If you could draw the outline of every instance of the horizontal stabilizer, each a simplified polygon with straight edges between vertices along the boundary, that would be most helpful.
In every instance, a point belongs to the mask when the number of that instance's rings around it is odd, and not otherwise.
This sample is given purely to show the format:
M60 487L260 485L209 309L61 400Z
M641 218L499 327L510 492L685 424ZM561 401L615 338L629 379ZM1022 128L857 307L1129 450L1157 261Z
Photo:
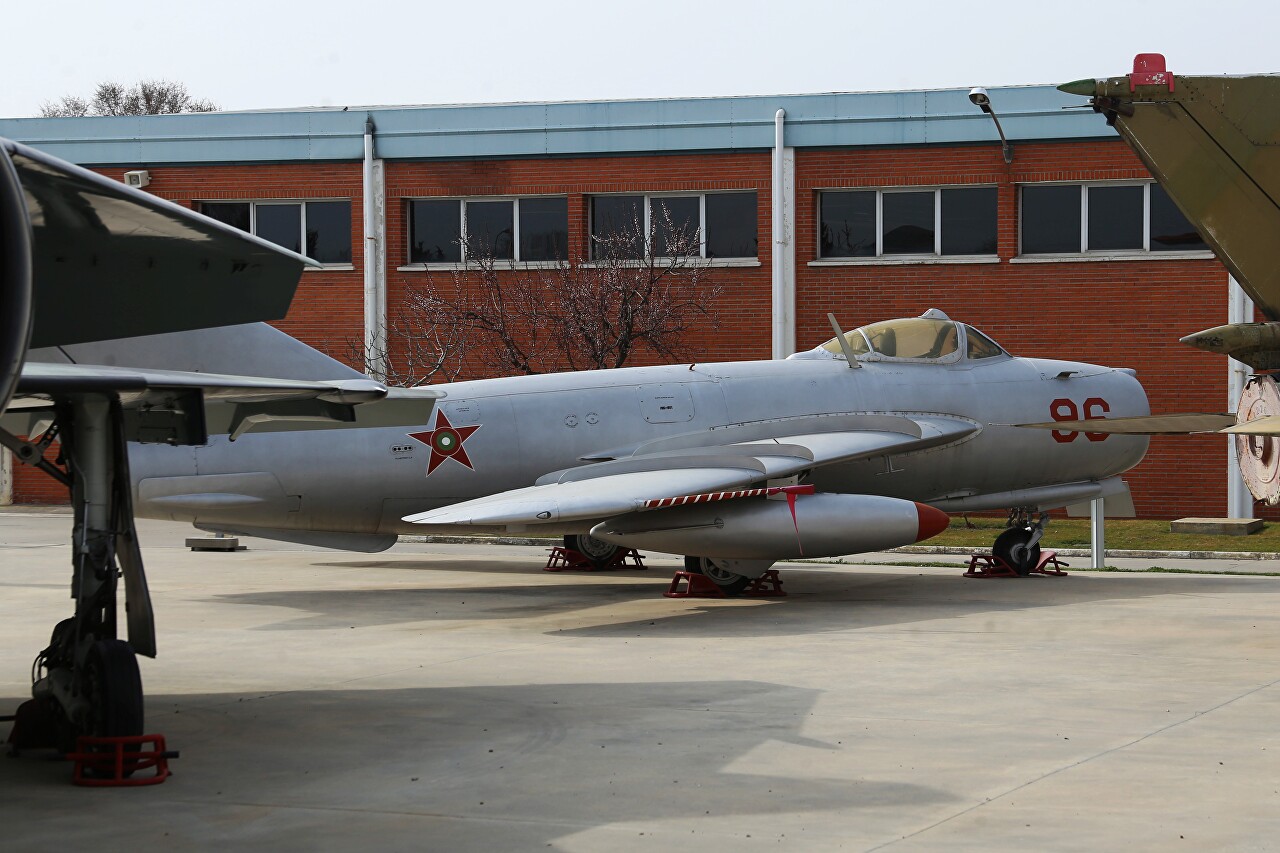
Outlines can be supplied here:
M33 350L28 355L28 361L161 369L299 380L368 379L365 375L265 323L253 323L226 327L159 334Z
M367 378L310 381L75 364L27 363L22 370L16 394L0 421L4 428L15 435L34 435L51 422L56 399L71 393L95 393L118 399L124 411L125 439L147 443L204 444L209 434L230 434L235 437L251 429L260 432L304 429L418 425L426 421L442 392L432 389L390 389Z

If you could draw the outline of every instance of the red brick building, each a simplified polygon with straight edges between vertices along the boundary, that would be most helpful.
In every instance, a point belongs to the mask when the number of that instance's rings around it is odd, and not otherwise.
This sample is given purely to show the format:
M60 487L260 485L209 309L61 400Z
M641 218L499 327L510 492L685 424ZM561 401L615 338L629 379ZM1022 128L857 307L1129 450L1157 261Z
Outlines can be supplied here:
M685 342L689 357L701 361L770 358L775 281L795 298L783 350L807 349L831 337L825 314L832 310L846 328L936 307L985 331L1014 354L1059 357L1136 368L1156 411L1223 411L1228 400L1225 360L1182 346L1177 337L1227 321L1227 275L1112 129L1072 98L1045 86L992 91L991 98L1013 146L1007 163L993 125L959 90L667 101L320 110L113 118L0 120L0 133L122 180L126 172L145 172L148 191L253 231L325 262L304 274L292 310L279 328L340 358L416 284L459 268L459 236L484 238L517 274L557 257L587 257L609 214L651 216L659 204L679 211L701 230L707 275L718 284L717 322ZM1219 437L1154 438L1146 461L1128 477L1141 516L1223 515L1226 504L1226 446ZM45 477L18 468L12 489L15 503L66 500ZM467 376L492 375L492 365L467 363ZM631 365L654 360L640 352Z

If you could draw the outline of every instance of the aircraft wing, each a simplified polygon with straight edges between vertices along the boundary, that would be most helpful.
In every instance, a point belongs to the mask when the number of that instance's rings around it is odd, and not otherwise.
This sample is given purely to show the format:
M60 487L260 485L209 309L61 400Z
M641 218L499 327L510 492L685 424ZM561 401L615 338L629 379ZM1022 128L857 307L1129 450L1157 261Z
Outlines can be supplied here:
M925 449L959 441L979 430L978 424L950 416L812 416L737 426L657 440L626 451L599 455L607 460L547 474L531 486L404 517L412 523L474 525L532 524L602 518L669 505L669 499L737 489L791 477L817 467Z
M1174 413L1172 414L1117 418L1043 422L1013 425L1022 428L1103 434L1154 435L1227 434L1265 436L1280 436L1280 416L1272 415L1239 422L1234 414Z
M1186 413L1080 420L1042 422L1013 425L1022 428L1105 434L1149 435L1178 435L1246 431L1237 429L1237 416L1230 414ZM1259 423L1266 419L1258 419L1248 424Z
M21 186L29 219L34 315L30 346L35 348L284 318L304 266L314 261L151 194L139 191L21 144L0 139L0 145Z

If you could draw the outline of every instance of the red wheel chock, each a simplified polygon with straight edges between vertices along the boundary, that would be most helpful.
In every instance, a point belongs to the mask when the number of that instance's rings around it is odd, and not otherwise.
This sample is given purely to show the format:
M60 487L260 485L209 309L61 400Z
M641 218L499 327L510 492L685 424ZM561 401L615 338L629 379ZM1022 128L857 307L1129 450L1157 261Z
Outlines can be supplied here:
M171 775L167 760L179 758L178 751L167 751L163 734L122 737L80 737L77 741L77 752L67 754L66 758L75 762L73 783L82 786L111 787L139 786L159 784ZM154 768L154 775L134 777L130 774Z
M624 549L617 552L609 563L601 567L596 567L590 559L576 550L556 545L550 551L550 555L543 570L552 572L573 570L582 571L609 571L628 568L639 570L648 569L643 563L643 556L634 549Z
M679 570L674 573L669 589L662 595L669 598L729 598L722 589L713 581L704 575L684 570ZM739 597L760 598L786 597L787 593L783 589L778 570L769 569L744 589Z
M1015 569L999 558L990 553L976 552L971 555L968 569L962 576L973 578L1009 578L1020 577ZM1069 568L1069 564L1059 560L1055 550L1042 550L1037 564L1027 573L1049 576L1066 576L1067 572L1060 570L1065 566Z

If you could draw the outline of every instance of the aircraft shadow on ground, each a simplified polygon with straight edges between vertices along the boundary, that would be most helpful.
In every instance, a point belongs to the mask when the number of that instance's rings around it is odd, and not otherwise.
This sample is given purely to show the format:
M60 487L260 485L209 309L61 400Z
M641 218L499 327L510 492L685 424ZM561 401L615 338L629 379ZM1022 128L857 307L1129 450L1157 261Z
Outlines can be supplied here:
M671 613L578 627L556 626L559 636L611 636L629 632L670 637L795 636L1105 601L1131 600L1163 595L1247 591L1252 595L1280 593L1280 584L1230 576L1148 575L1073 575L1061 578L1038 577L1002 580L974 580L954 575L922 574L905 568L900 572L830 572L787 569L782 572L787 598L757 600L757 606L738 606L747 599L670 601ZM311 630L431 621L526 619L650 601L660 605L667 582L661 575L621 580L618 573L581 573L578 583L538 582L539 570L525 568L531 583L465 587L419 587L399 589L323 589L219 595L226 603L289 608L303 614L263 626L257 630Z
M205 850L222 838L241 847L328 837L330 850L361 834L382 849L441 849L530 849L594 827L617 823L816 811L934 806L958 800L954 793L928 786L848 775L857 762L841 760L837 779L814 773L813 757L859 748L860 723L838 741L814 741L801 730L821 692L760 681L565 684L335 691L293 691L262 696L226 694L150 696L147 729L166 733L170 747L182 750L172 779L155 788L89 796L70 787L70 766L34 755L0 762L0 781L10 808L4 834L14 849L37 849L55 835L66 848L81 840L100 844L125 836L139 843L158 836L170 848L190 843ZM765 761L779 759L796 772L778 776ZM432 843L432 831L447 831L448 839ZM767 743L770 760L751 755Z

